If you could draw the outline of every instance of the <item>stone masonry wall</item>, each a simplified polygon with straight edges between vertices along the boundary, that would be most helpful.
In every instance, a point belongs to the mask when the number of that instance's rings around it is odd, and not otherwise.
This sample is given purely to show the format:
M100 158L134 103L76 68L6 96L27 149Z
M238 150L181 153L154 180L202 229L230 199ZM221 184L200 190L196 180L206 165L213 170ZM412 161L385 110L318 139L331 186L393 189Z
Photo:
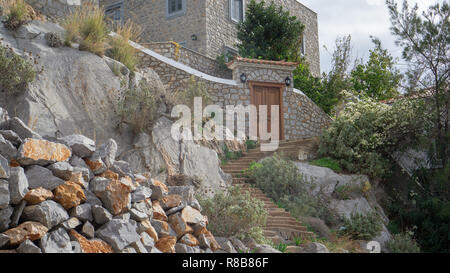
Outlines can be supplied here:
M232 71L226 67L222 67L216 60L203 55L199 53L184 47L177 47L176 43L170 42L162 42L158 43L151 43L143 44L148 48L159 54L172 59L180 62L192 68L213 76L226 79L232 79Z
M96 4L98 4L98 0L25 0L29 5L51 19L55 19L60 18L65 16L78 7L84 3L89 2Z

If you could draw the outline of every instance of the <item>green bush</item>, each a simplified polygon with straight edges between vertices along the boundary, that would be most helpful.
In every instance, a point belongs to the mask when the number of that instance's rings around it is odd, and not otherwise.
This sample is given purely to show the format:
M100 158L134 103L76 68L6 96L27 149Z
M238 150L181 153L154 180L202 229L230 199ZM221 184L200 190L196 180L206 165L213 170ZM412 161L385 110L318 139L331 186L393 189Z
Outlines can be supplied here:
M118 35L110 39L111 48L109 56L125 65L130 71L135 71L136 66L138 63L137 50L129 44L129 40L130 41L138 42L142 31L140 27L129 20L123 24L118 24L114 25L115 31Z
M228 147L229 146L224 145L222 149L223 150L222 160L222 165L224 165L228 163L228 161L235 160L236 160L242 157L243 155L242 151L230 151Z
M329 168L338 173L341 172L342 172L342 168L340 166L338 161L334 159L327 157L312 161L309 163L312 165Z
M357 213L352 214L350 218L344 218L344 226L346 228L339 233L343 236L349 236L356 240L370 240L377 236L381 233L383 227L381 217L376 212L372 212L365 215Z
M30 61L34 61L34 58L30 56L28 60L14 53L13 49L7 46L4 46L0 41L0 91L1 91L9 95L15 95L22 91L28 84L34 80L36 73L34 67Z
M6 19L4 23L5 28L9 30L14 31L16 30L25 23L28 15L28 11L25 3L24 0L17 0L12 3L12 5L10 2L9 7L9 12L6 17Z
M428 132L431 125L423 101L403 100L395 103L391 106L369 100L352 102L342 111L331 126L322 135L319 150L321 156L336 159L341 167L352 173L360 173L375 177L382 178L389 174L389 168L391 164L390 155L394 152L411 146L416 147L421 144L422 140L426 139L425 132Z
M417 243L412 237L409 233L405 232L406 233L394 234L392 240L388 242L387 246L390 252L393 253L421 253L420 248Z
M198 199L203 209L203 213L207 216L209 221L208 228L214 235L224 237L238 236L242 241L251 238L260 243L264 243L265 239L263 235L263 228L265 227L268 215L264 207L264 203L256 198L252 198L249 193L243 193L240 187L232 187L226 192L217 193L213 198L207 198L199 197Z
M246 144L245 142L247 150L255 149L257 146L257 142L252 140L246 140Z

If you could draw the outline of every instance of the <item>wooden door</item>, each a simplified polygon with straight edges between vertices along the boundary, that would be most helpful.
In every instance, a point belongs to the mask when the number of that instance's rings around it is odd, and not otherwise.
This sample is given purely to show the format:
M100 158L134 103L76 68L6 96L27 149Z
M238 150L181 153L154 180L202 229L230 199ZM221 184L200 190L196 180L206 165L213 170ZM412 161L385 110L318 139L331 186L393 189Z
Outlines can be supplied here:
M283 85L281 84L250 82L251 98L251 103L257 107L257 111L258 121L260 120L259 113L259 107L262 105L267 105L267 126L268 132L272 132L272 122L271 109L273 105L279 105L279 134L280 140L284 139L284 118L282 108L282 97ZM259 127L258 129L258 137L259 135Z

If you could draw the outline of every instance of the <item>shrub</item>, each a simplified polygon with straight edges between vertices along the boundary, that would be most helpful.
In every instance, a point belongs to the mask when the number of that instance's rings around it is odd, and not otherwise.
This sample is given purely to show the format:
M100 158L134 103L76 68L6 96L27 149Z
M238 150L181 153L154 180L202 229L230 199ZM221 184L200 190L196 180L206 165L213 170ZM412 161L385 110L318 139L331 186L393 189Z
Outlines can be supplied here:
M223 147L222 164L224 165L229 162L228 161L232 160L236 160L242 157L243 156L242 151L230 151L228 147L229 146L224 145Z
M345 236L349 236L356 240L370 240L379 235L383 227L381 217L375 212L371 212L366 215L357 213L353 213L350 218L344 218L344 225L345 229L341 231L341 235Z
M157 111L157 98L155 90L152 85L141 82L138 88L131 88L126 90L122 99L119 104L118 111L121 118L122 123L130 124L136 134L144 131L151 127L153 122L156 117Z
M392 240L388 242L387 246L390 252L393 253L421 253L420 248L417 243L408 232L404 232L406 233L394 234Z
M246 149L248 150L255 149L257 146L257 142L252 140L246 140L245 145L246 143Z
M267 212L264 207L264 203L256 198L252 198L249 193L243 193L240 187L232 187L226 192L217 193L214 197L208 198L198 197L199 201L203 209L209 220L208 228L215 236L228 237L237 236L243 240L251 238L261 243L265 241L263 234L263 229L267 220Z
M395 103L391 106L367 100L349 104L339 115L335 121L322 135L319 150L321 156L336 159L341 167L350 172L366 174L372 177L384 177L389 173L390 161L390 154L408 147L420 145L424 138L424 134L430 126L430 120L427 116L423 102L410 100L403 100Z
M338 161L334 159L327 157L312 161L309 163L312 165L328 168L329 168L338 173L341 172L342 172L342 168L340 166Z
M204 82L196 81L195 77L191 76L188 81L183 84L177 91L176 99L177 103L182 103L188 105L193 110L194 100L195 97L202 97L203 106L210 104L211 99Z
M96 6L97 5L87 3L78 8L66 17L62 22L62 24L66 31L65 36L65 43L70 46L71 42L80 42L79 50L88 51L103 57L105 50L105 42L108 35L107 23L104 20L104 10Z
M109 52L108 56L120 62L126 66L130 71L135 71L135 68L138 63L137 50L129 44L129 40L130 41L138 42L142 31L141 27L135 24L129 19L125 24L114 24L115 33L119 34L111 38L110 41L111 48Z
M47 44L51 47L57 48L62 47L64 43L63 42L61 38L57 33L50 32L45 34L45 38L47 42Z
M36 60L30 55L27 59L14 53L13 49L7 46L5 47L0 41L0 90L8 95L15 95L24 89L28 84L34 80L36 73L32 63Z
M13 3L9 3L8 6L9 13L7 14L6 19L4 23L5 28L9 30L14 31L16 30L26 22L28 11L25 3L24 0L16 0L18 1L13 1Z

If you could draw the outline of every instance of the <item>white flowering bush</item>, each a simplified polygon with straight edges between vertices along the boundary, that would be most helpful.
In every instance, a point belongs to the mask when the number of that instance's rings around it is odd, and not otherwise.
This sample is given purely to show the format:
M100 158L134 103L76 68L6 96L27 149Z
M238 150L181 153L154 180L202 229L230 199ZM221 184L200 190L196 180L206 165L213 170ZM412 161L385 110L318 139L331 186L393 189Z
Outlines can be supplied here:
M330 157L339 161L340 166L350 172L366 174L372 177L383 177L388 173L390 164L390 152L401 150L406 147L420 145L432 126L431 118L426 110L424 102L419 100L401 100L390 105L368 100L355 102L350 102L347 106L339 115L331 126L324 132L319 149L320 155Z

